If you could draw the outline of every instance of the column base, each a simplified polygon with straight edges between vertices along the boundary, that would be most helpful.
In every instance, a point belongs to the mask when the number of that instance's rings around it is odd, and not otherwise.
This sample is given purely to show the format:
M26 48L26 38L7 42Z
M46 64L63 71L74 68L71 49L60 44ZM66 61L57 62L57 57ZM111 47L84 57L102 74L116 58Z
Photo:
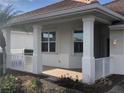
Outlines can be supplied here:
M38 55L33 55L33 59L32 68L32 73L37 74L41 74L42 72L42 63L40 54Z
M82 81L85 83L91 84L95 83L95 58L93 57L83 57L82 60Z

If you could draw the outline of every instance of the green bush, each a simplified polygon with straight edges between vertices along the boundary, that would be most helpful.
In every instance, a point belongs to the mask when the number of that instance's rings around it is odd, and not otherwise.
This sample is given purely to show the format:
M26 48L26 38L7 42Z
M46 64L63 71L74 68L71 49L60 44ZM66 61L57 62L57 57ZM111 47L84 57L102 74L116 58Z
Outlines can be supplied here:
M16 82L17 78L15 76L11 75L7 75L3 77L2 77L1 81L1 85L0 86L1 90L6 91L8 92L4 92L7 93L11 93L8 91L13 91L12 92L16 90Z
M58 79L57 83L61 85L61 86L65 86L66 87L75 89L81 87L79 86L83 84L80 82L79 82L78 78L76 79L72 79L71 77L63 76L62 77Z
M42 83L41 83L40 79L34 79L32 80L28 80L25 85L26 87L27 93L43 93Z
M72 89L74 89L85 92L86 93L93 93L91 91L95 88L93 87L95 86L86 84L80 82L77 77L77 79L72 79L71 77L63 76L62 77L58 79L55 83L56 83L61 86Z

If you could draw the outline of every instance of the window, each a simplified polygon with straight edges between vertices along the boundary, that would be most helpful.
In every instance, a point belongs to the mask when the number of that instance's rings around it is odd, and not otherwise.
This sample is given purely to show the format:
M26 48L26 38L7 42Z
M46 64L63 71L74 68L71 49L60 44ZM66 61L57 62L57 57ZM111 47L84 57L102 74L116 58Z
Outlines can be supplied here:
M83 51L83 31L74 31L73 35L74 41L74 53L82 53Z
M42 32L42 52L55 52L56 50L56 33L54 32Z

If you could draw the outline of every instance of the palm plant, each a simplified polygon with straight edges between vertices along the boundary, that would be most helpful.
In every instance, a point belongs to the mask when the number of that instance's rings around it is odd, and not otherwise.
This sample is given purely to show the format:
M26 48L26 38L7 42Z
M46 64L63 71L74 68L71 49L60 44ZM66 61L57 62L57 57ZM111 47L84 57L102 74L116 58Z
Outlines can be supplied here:
M7 5L9 6L3 7L1 4L0 6L0 47L2 48L3 54L3 74L7 73L6 72L6 47L5 49L6 45L5 38L4 38L2 30L5 26L6 27L8 21L14 17L16 13L14 11L13 13L14 9L12 5Z

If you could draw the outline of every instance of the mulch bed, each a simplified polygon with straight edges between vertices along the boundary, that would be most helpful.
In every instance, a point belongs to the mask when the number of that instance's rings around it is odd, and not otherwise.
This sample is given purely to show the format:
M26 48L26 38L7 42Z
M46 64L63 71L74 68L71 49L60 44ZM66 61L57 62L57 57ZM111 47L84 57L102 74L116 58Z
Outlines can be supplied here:
M122 75L112 75L110 76L109 77L108 75L107 80L111 81L108 83L110 84L106 83L105 84L106 80L105 81L104 83L103 80L99 80L94 84L89 87L88 86L85 90L84 88L83 91L85 93L103 93L108 91L113 88L113 87L119 83L123 80L124 80L124 76ZM33 74L19 71L11 70L10 69L6 71L10 74L13 74L15 76L20 77L25 80L28 80L32 78L30 77L34 77L42 79L48 78L50 76L42 74L38 75ZM62 86L65 87L70 88L72 87ZM60 85L61 87L61 84L57 84Z
M27 76L34 77L42 79L49 77L48 75L43 74L39 74L39 75L26 72L19 71L15 70L7 69L7 74L11 74L18 77L19 76Z
M100 80L94 85L98 86L99 90L102 89L104 93L105 90L105 92L111 90L114 86L118 84L122 81L124 80L124 75L117 75L113 74L113 75L107 77L107 80L108 78L110 82L111 80L112 84L108 86L105 86L107 85L101 86L96 85L99 84ZM102 85L102 84L101 83L101 85Z
M76 89L85 93L103 93L107 92L112 89L115 85L119 84L120 82L124 80L124 75L113 75L115 74L112 75L107 77L103 79L97 80L95 84L91 85L80 83L81 82L76 83L72 81L71 82L70 84L67 79L65 80L61 80L61 78L56 82L58 85L69 88ZM62 83L65 82L67 83ZM70 79L69 80L70 82Z
M120 82L124 80L124 75L118 75L112 74L114 75L111 75L105 78L106 79L109 81L107 82L109 83L105 84L104 83L108 81L103 82L100 81L102 80L98 80L94 85L95 85L98 92L95 93L102 93L107 92L112 89L115 85L119 84Z

